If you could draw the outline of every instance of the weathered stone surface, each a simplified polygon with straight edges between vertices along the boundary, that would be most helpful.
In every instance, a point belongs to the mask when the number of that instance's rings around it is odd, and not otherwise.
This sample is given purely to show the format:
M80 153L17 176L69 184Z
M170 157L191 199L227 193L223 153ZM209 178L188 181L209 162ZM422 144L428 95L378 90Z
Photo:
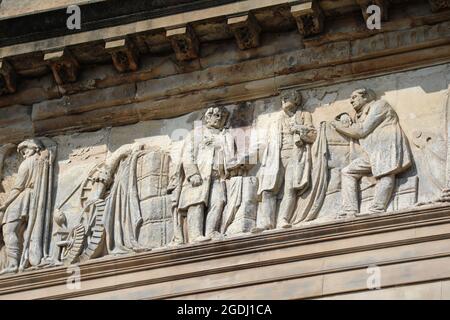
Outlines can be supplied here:
M79 62L75 58L68 48L63 51L61 51L44 55L44 60L47 61L52 71L55 82L59 85L63 85L68 83L72 83L77 81L78 75L80 68Z
M368 290L367 267L375 263L384 273L381 284L388 294L405 294L390 287L429 282L431 286L419 288L437 296L434 284L449 275L441 265L447 262L448 249L449 158L449 43L448 13L444 10L431 14L426 2L412 4L402 12L400 2L383 1L333 2L310 1L293 5L251 0L239 2L229 13L226 5L211 11L213 19L203 20L198 16L202 11L173 16L174 22L163 17L122 26L126 36L114 28L95 31L106 39L94 42L90 31L73 36L85 44L58 48L58 38L45 54L23 55L4 59L21 78L17 92L0 97L0 273L20 273L0 279L0 293L16 295L23 289L27 297L86 298L212 298L267 297L302 298L335 297L344 293L359 298ZM372 4L382 5L383 15L390 9L390 21L383 21L383 29L366 32L359 12ZM88 285L75 294L64 289L64 270L57 265L79 263ZM36 199L36 205L28 206L28 199ZM35 50L50 44L44 40ZM12 48L0 48L0 56Z
M31 107L15 105L1 109L0 126L0 143L15 142L19 142L20 140L33 135L34 131L33 125L31 119Z
M17 88L17 76L15 71L10 63L5 60L6 61L0 61L0 95L15 93Z
M445 10L450 8L450 2L447 0L429 0L430 6L431 6L431 10L434 12L442 10Z
M181 61L185 61L189 60L196 59L199 55L200 46L199 41L193 29L190 25L186 25L188 26L182 28L170 30L167 31L166 36L171 40L172 47L175 52L177 59Z
M296 21L299 32L305 37L308 37L317 34L321 33L324 27L324 23L325 19L324 15L317 0L312 1L308 1L301 4L296 5L291 8L291 12L294 17Z
M232 18L228 19L228 24L234 35L238 45L241 50L250 49L259 46L260 42L260 36L261 28L253 14L249 13L248 15L239 17Z
M74 114L81 114L81 113L112 106L117 105L130 103L134 100L135 92L135 84L125 84L125 85L97 90L92 90L74 95L65 96L59 99L42 102L33 105L33 113L32 117L33 121L37 121L52 118Z
M106 50L110 53L113 61L114 66L117 70L117 71L122 73L125 72L136 71L139 66L139 53L136 47L131 40L127 39L118 40L109 42L106 42L105 46Z
M374 214L385 211L395 212L439 198L445 188L446 160L434 155L447 148L445 132L447 124L442 115L447 113L447 64L440 66L409 72L303 90L288 89L279 97L274 82L264 79L272 69L261 70L260 87L229 86L223 89L216 85L224 80L219 67L214 74L218 76L207 90L195 92L188 98L181 93L178 98L152 101L159 93L150 80L137 88L139 103L133 103L136 92L134 85L103 89L103 96L97 96L93 90L37 106L33 115L35 136L42 132L57 132L60 125L76 131L85 126L86 114L90 115L89 128L105 128L111 119L121 118L124 125L147 119L164 118L94 133L85 133L82 140L74 145L64 146L68 141L77 140L76 136L59 136L54 139L65 162L58 161L58 192L57 221L70 221L70 225L57 229L63 260L67 262L85 261L107 253L112 255L145 250L167 245L173 234L175 244L222 239L251 231L255 233L274 228L282 229L334 220L337 213L342 212L346 219L355 214ZM210 107L205 115L206 127L201 126L202 116L197 112L173 119L166 119L168 111L175 115L207 106L225 91L233 102L233 87L241 94L244 88L257 101L236 105ZM99 224L104 216L111 220L97 226L98 242L89 243L77 253L63 247L89 231L90 226L75 222L86 213ZM334 61L345 60L349 53L348 43L344 42L333 48L342 48L342 56L328 57ZM389 154L381 155L384 151L375 143L369 143L374 135L386 145L390 143ZM81 179L78 192L71 193L68 181ZM133 232L116 231L119 220L124 222ZM200 188L213 188L214 198L195 198L210 193ZM373 166L361 161L370 155L378 159ZM22 119L11 117L2 121L8 126ZM385 130L391 130L398 141L388 140ZM277 63L280 70L289 59L288 55ZM362 87L373 88L377 99L367 91L357 89ZM103 105L106 96L117 106ZM387 123L379 128L373 116ZM349 140L362 145L355 152ZM361 166L357 174L350 170L356 163ZM119 210L118 203L130 203L129 207ZM215 146L209 159L207 154L212 142ZM199 175L200 171L201 176L195 184L189 178ZM269 92L276 96L261 99L258 94L265 96ZM150 155L167 155L167 161ZM166 90L177 90L167 82ZM367 133L357 131L361 128L371 128ZM207 73L204 84L200 82L199 88L208 84ZM427 136L437 140L429 144ZM322 61L310 59L311 65ZM317 69L300 71L306 74ZM298 62L298 69L306 64ZM425 123L435 123L432 128ZM130 102L124 109L123 102ZM425 84L424 90L416 90ZM361 119L354 115L359 112Z

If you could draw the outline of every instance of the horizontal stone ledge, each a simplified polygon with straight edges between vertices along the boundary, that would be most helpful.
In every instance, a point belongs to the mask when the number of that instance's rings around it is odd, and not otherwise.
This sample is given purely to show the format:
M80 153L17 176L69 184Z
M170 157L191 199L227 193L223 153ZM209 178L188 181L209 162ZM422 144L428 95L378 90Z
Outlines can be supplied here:
M349 299L352 294L366 300L372 293L397 288L408 292L407 296L399 294L390 298L395 299L443 299L448 300L450 296L448 292L442 292L433 298L426 292L419 295L409 291L412 286L428 283L436 284L440 287L442 283L450 284L450 270L441 266L449 264L448 250L445 254L433 256L425 254L422 248L421 257L413 258L409 260L400 258L393 263L386 263L380 259L370 259L366 257L367 264L346 269L342 268L329 273L305 275L295 274L284 277L274 277L262 280L248 281L233 285L212 286L208 287L207 284L191 285L196 289L178 290L187 284L176 283L171 292L167 285L161 284L158 289L153 285L108 291L92 290L86 295L64 294L50 297L53 299L116 299L122 297L129 299L179 299L196 300L211 299L218 300L255 299L294 299L321 299L332 296L343 299ZM367 282L370 270L368 265L371 261L377 261L377 267L381 275L381 287L377 290L369 290ZM442 240L428 243L430 251L435 251L433 245L438 241L441 251L443 246L449 245L450 241ZM262 271L255 272L253 269L253 274L245 274L251 279L256 278ZM276 267L269 271L273 274L286 273ZM415 250L418 246L410 245L406 250ZM387 297L380 294L378 299L387 299ZM159 296L157 291L164 292ZM398 252L399 256L406 252ZM345 257L351 261L353 257Z
M148 279L154 284L178 279L223 273L235 270L242 270L294 262L356 253L366 251L450 239L450 233L447 227L437 227L450 224L450 206L441 205L416 208L394 213L358 217L354 219L317 224L317 223L287 230L277 230L255 235L245 235L220 241L193 245L185 245L173 248L158 249L150 252L121 257L111 257L95 260L79 265L84 283L88 286L91 280L100 281L96 286L100 285L112 289L107 277L114 277L117 288L121 288L120 284L136 286L142 285L144 280L135 282L140 273L152 270L154 280ZM10 294L27 290L36 290L46 287L50 296L52 286L64 285L68 275L64 267L32 271L0 278L0 295ZM136 280L130 282L129 276ZM199 272L193 271L200 267ZM304 276L309 276L307 271ZM78 293L72 293L75 297Z
M325 32L318 36L309 38L303 40L305 47L313 47L322 45L330 42L349 41L355 41L367 38L373 36L385 33L406 31L414 27L418 28L423 27L427 28L436 25L447 22L450 18L450 11L431 14L432 15L403 16L404 11L400 11L399 16L382 23L382 29L378 30L376 29L368 31L366 26L360 24L360 20L356 16L352 16L352 19L346 19L342 21L335 21L336 27L334 28L330 28ZM426 37L436 37L437 34L427 33Z
M280 89L291 87L301 88L309 88L334 83L342 82L395 72L410 70L418 67L450 62L450 45L398 54L366 61L342 64L335 66L329 66L283 75L226 86L217 87L169 96L155 97L145 101L111 107L106 107L81 113L33 121L36 135L56 135L76 131L91 131L99 129L105 126L117 126L134 123L141 121L177 117L203 108L210 103L238 103L277 95Z
M127 104L134 101L136 93L136 86L132 83L103 89L91 90L74 95L65 96L59 99L46 101L41 102L33 105L32 121L34 121L63 116L73 114L77 114L101 108Z
M157 31L152 33L133 29L132 32L125 35L108 37L92 41L81 41L78 46L65 44L63 47L52 47L47 50L38 50L33 46L35 57L39 56L39 53L44 56L52 55L56 51L73 51L73 59L64 58L64 59L47 63L41 59L31 59L31 62L26 60L31 55L24 53L21 54L16 52L12 55L7 57L5 55L5 60L12 60L13 64L18 70L17 74L27 77L27 75L41 76L43 72L47 71L51 68L56 82L61 86L68 86L68 84L77 82L79 71L85 71L79 69L98 62L111 63L111 56L114 65L119 72L136 71L138 67L140 54L145 55L152 51L151 47L155 47L155 43L147 37L154 36L163 42L157 44L158 47L168 47L168 42L164 34L155 35L166 29L172 30L172 28L187 28L191 24L188 22L173 26L161 28ZM259 19L269 19L271 22L264 22L266 32L275 26L271 24L273 20L284 26L279 31L290 31L294 26L287 27L288 20L293 26L293 19L289 10L290 6L294 6L300 1L290 1L286 0L285 2L266 6L260 3L263 9L259 11ZM206 32L206 27L200 27L203 24L210 23L206 20L199 24L199 31L204 36L202 39L207 42L214 40L227 40L232 36L225 22L222 23L222 36L216 39L214 36L206 36L201 32ZM129 39L130 46L126 46L126 49L112 52L104 48L104 42L110 43L110 41L125 41L125 38ZM425 21L418 22L420 17L417 17L418 12L414 12L411 17L406 18L401 15L402 22L397 27L403 29L409 20L409 26L424 25ZM322 7L335 14L340 5L332 4L322 1L319 6L317 5L318 1L312 1L313 7ZM280 22L280 16L276 19L270 19L274 12L281 8L287 12L283 12L284 20ZM355 3L346 3L345 7L351 7L357 11ZM361 35L361 29L362 25L359 20L356 33ZM388 31L392 30L392 25L386 29L374 32L376 33ZM352 39L355 32L351 31L347 40ZM197 52L193 55L189 54L189 59L197 57ZM414 8L419 7L421 10L420 14L423 14L423 9L415 3ZM426 11L430 16L441 15L441 13L431 14ZM81 36L86 32L69 36ZM226 22L227 15L225 14L222 18ZM331 41L325 35L324 38L327 42ZM167 53L169 49L165 49L161 52ZM266 13L272 9L272 14ZM245 11L238 14L249 13ZM136 50L131 50L131 47L136 48ZM214 26L210 30L216 30ZM53 38L50 43L53 46ZM62 67L63 71L57 71ZM68 78L62 79L69 74ZM178 51L177 56L181 56ZM349 12L348 8L344 11ZM0 48L0 52L4 49ZM64 87L62 91L66 91Z
M77 83L64 85L59 92L58 87L42 88L23 88L16 94L0 97L0 107L12 104L24 104L37 103L45 99L59 98L62 94L71 95L95 88L102 89L113 86L119 86L128 83L137 82L139 86L145 86L146 81L152 84L148 93L138 93L137 101L141 101L149 97L162 96L171 94L169 89L173 87L175 94L183 91L187 92L213 86L218 86L248 81L262 77L262 71L267 76L271 76L271 67L274 74L284 74L302 70L316 68L324 64L336 64L350 60L354 61L432 46L445 44L450 41L449 26L450 22L446 21L429 26L421 26L406 30L378 33L372 36L354 41L346 41L334 42L315 47L292 50L286 53L267 52L269 44L251 54L246 60L242 61L242 57L230 62L213 65L208 56L199 60L201 65L192 64L185 70L167 64L163 58L161 66L147 66L141 71L125 75L108 74L100 79L81 81ZM183 81L183 87L177 88L179 79ZM262 54L269 56L257 57ZM89 70L91 78L93 73Z
M113 39L123 37L130 34L158 29L168 29L193 22L223 16L241 14L253 10L293 2L293 0L246 0L220 6L180 13L169 16L156 18L148 20L135 22L113 27L106 28L85 32L54 38L50 40L43 40L0 48L0 58L38 51L47 51L58 50L67 46L105 39Z

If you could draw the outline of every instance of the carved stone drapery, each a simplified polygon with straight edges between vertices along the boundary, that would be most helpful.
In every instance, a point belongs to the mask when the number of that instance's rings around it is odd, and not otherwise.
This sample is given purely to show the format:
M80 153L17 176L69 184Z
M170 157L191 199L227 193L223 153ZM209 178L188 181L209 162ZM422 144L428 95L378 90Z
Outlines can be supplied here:
M19 144L17 148L23 159L18 169L13 188L8 192L6 200L1 205L0 210L1 214L3 249L6 253L5 267L0 274L22 271L28 268L48 265L54 263L50 255L50 249L52 222L52 198L53 182L53 165L56 154L56 145L53 140L47 138L35 139L26 140Z
M186 25L188 26L176 29L167 30L166 36L170 39L172 46L178 60L183 61L191 60L197 58L199 54L199 47L200 49L199 41L193 29L190 25Z
M73 56L68 49L63 50L65 51L60 51L52 53L49 53L44 56L44 60L47 61L52 71L55 80L58 85L62 85L75 82L77 81L80 66L77 60Z
M256 19L252 13L248 13L250 14L243 16L235 17L228 19L228 24L235 37L239 48L243 50L254 48L259 46L261 29Z
M16 90L17 77L15 72L11 64L6 61L0 61L0 95L14 93Z
M139 54L135 46L130 40L126 39L122 39L114 41L106 42L105 49L110 53L115 67L118 72L122 73L132 71L136 71L139 66Z
M324 25L324 15L317 1L312 1L304 3L297 5L291 7L291 12L294 17L296 21L299 32L305 37L308 37L319 33L323 31Z

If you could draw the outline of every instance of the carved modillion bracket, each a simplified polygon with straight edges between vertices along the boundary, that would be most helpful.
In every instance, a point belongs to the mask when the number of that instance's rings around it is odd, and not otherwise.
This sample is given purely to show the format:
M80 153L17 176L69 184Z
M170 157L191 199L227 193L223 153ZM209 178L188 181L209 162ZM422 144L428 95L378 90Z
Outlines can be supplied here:
M138 70L139 66L139 55L138 51L135 46L130 40L126 39L119 39L121 40L109 41L105 43L105 48L111 55L113 63L117 71L121 73Z
M450 0L428 0L430 4L432 12L436 12L441 10L450 9Z
M371 14L367 13L367 8L372 5L375 5L379 7L381 11L381 21L388 21L388 11L390 4L390 0L357 0L357 2L361 9L364 20L365 21L367 21Z
M305 37L308 37L322 32L324 27L324 16L323 12L318 3L314 0L296 5L291 7L291 12L296 21L299 32Z
M15 93L17 88L17 76L14 69L11 64L7 61L6 60L2 60L1 62L0 60L0 95Z
M55 80L58 85L62 85L78 81L77 80L80 66L77 60L73 56L67 48L62 51L54 52L45 54L44 59L49 65L52 71Z
M176 29L167 30L166 35L168 39L170 39L173 49L175 52L176 56L179 61L185 61L195 59L199 56L199 52L200 48L199 41L193 29L190 25L186 25L188 26Z
M253 14L250 13L244 16L229 18L227 22L236 39L238 46L241 50L251 49L259 46L260 42L260 38L261 28Z

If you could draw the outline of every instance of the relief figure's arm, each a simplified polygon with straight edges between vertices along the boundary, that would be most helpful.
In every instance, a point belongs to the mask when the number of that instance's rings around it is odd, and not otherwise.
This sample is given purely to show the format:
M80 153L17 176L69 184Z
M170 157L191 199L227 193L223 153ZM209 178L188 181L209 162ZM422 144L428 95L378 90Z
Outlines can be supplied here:
M27 181L29 176L29 170L27 162L23 162L20 166L18 172L14 186L10 192L6 200L2 205L0 208L0 211L4 211L21 193L25 190Z
M195 133L187 136L183 146L182 163L183 169L185 174L185 178L194 186L198 186L202 183L201 176L197 164L197 160L195 154L195 148L194 141L200 138L194 139Z
M355 139L359 139L364 138L374 131L385 119L385 110L379 105L373 105L366 119L361 123L354 123L346 128L338 123L340 122L332 122L332 124L338 132L342 134Z
M306 112L304 116L304 124L302 125L298 125L298 131L303 142L310 144L314 143L317 137L317 130L314 128L312 120L312 115L308 112Z

